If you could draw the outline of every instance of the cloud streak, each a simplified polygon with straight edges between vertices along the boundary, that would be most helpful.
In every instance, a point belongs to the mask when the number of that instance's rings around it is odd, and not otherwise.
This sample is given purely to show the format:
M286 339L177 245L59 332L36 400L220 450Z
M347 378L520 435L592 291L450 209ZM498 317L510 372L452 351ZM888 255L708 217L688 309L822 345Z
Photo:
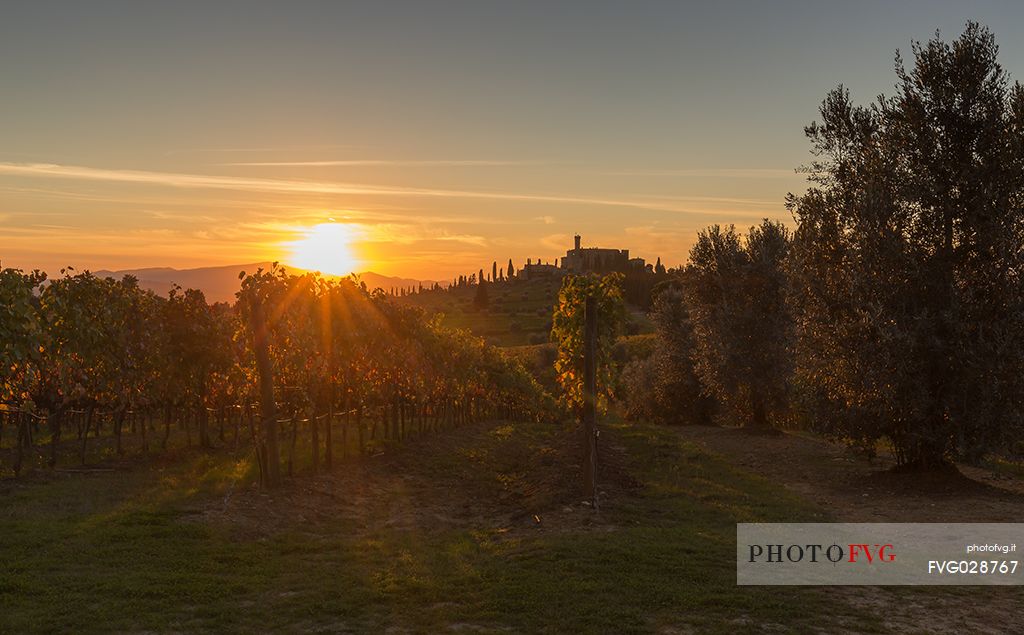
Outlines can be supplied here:
M193 148L173 150L163 153L168 156L178 154L217 153L274 153L318 150L365 149L369 146L346 144L328 144L324 145L307 145L283 147L279 146L249 147L198 148Z
M478 160L398 160L376 159L359 159L355 160L332 160L233 162L216 164L222 166L259 167L346 167L363 166L386 167L458 167L536 165L538 162L524 161Z
M776 200L713 196L678 196L646 195L641 198L653 200L679 202L718 203L730 205L738 205L764 207L772 207L779 208L782 204L782 199Z
M606 171L600 174L620 176L658 176L681 177L721 178L737 178L786 179L801 175L793 169L759 168L697 168L695 169L673 169Z
M675 204L648 199L638 199L548 194L543 194L388 186L338 182L176 173L120 169L111 169L44 163L0 163L0 175L7 175L140 184L193 189L219 189L261 193L323 194L338 195L441 198L554 203L640 209L655 211L709 215L721 215L722 210L703 210L680 207Z

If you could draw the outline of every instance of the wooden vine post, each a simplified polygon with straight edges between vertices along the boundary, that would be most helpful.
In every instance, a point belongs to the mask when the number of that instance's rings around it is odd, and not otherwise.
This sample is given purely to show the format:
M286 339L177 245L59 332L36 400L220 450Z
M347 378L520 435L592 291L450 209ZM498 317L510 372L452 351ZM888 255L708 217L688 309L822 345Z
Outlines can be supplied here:
M596 510L598 506L596 482L597 460L596 384L597 328L598 312L596 298L591 296L586 298L584 319L585 321L584 330L583 421L584 447L584 494L592 503Z
M253 334L253 346L259 379L261 415L262 419L261 424L266 451L266 485L271 488L280 484L280 462L278 439L278 430L272 368L269 356L269 334L261 299L253 296L251 317Z

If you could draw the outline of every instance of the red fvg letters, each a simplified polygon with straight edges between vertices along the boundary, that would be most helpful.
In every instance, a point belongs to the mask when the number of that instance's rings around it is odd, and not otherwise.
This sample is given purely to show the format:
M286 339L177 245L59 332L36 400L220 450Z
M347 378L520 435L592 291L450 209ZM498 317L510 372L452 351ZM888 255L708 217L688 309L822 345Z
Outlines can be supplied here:
M849 562L853 563L858 561L858 554L864 554L868 563L873 563L876 558L883 562L891 562L895 560L895 555L891 553L887 553L887 550L892 550L893 545L890 543L885 545L873 544L875 545L861 544L849 544ZM870 547L874 546L874 554Z

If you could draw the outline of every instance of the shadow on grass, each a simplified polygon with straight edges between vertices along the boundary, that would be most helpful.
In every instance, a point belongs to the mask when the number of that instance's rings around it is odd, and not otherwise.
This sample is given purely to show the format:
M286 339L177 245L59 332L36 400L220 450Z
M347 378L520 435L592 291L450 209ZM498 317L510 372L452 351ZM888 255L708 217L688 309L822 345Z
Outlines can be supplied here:
M393 460L349 466L383 503L360 510L324 507L314 523L301 514L245 538L232 525L194 517L251 476L251 465L235 456L188 454L176 464L27 484L7 490L0 518L0 603L0 631L219 630L328 630L381 631L388 627L423 632L456 629L532 632L648 632L673 629L705 632L830 631L847 622L863 633L882 627L821 589L740 587L735 586L735 522L827 520L815 507L687 442L663 427L609 424L602 437L609 456L618 456L639 487L609 487L599 513L573 503L573 495L551 491L569 482L550 478L563 467L562 428L508 423L469 427L452 433L452 438L395 450ZM458 517L415 516L410 524L392 524L393 508L439 505ZM255 511L290 512L288 499L277 496ZM537 510L537 520L516 510ZM325 500L345 499L344 489Z

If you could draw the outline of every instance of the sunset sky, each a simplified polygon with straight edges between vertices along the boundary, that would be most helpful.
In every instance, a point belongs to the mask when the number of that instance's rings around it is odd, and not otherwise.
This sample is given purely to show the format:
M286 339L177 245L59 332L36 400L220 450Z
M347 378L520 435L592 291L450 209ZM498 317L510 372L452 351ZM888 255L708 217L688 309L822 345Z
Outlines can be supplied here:
M586 245L626 248L643 257L681 264L698 229L716 221L747 227L763 217L788 220L782 198L805 185L793 169L809 159L803 134L825 92L842 81L862 103L893 89L893 53L940 30L948 40L959 34L966 19L976 19L994 29L1004 65L1014 77L1024 76L1023 7L1011 2L647 2L453 3L227 2L10 2L0 20L0 261L5 266L54 270L69 263L81 268L192 267L293 259L290 246L318 223L345 222L359 270L438 280L507 259L555 258L581 233Z

